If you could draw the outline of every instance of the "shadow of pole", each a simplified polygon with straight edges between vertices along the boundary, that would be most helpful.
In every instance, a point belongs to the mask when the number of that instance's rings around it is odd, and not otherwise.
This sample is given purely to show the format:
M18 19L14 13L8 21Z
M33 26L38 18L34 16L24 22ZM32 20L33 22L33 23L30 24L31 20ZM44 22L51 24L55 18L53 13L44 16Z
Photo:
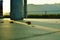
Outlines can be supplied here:
M44 36L56 33L60 32L60 31L54 31L56 32L52 32L41 34L33 34L35 35L25 37L13 39L14 40L19 40L20 38L20 40L29 38L41 36Z

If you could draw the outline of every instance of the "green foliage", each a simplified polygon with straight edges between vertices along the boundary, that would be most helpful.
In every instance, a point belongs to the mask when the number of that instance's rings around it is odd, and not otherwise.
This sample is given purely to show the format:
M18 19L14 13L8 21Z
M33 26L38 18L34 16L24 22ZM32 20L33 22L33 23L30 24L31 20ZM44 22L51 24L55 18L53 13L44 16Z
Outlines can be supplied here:
M40 14L42 15L34 14L28 14L28 18L60 18L60 14Z
M8 15L6 15L2 17L6 18L10 18L10 16Z

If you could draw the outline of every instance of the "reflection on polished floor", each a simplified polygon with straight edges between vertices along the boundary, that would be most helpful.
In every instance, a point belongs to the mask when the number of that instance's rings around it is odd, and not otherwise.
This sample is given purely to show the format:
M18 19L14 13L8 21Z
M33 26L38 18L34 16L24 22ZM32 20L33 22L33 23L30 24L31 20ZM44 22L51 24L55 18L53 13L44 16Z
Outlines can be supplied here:
M60 40L60 29L59 29L60 27L59 28L56 28L56 27L54 28L55 25L58 25L57 27L60 26L59 24L54 24L52 25L52 24L49 24L50 26L53 26L53 27L50 27L48 26L46 27L47 23L46 22L43 23L43 22L40 23L40 22L37 23L37 21L33 21L31 20L33 25L26 25L21 23L16 23L15 21L14 23L10 23L10 19L7 19L8 20L4 19L4 20L0 19L0 21L3 21L3 23L0 23L0 40ZM39 23L39 25L41 25L41 26L38 26L36 27L36 24L35 23L37 23L37 25L38 25L38 23ZM34 26L33 28L32 26ZM45 30L44 28L46 28ZM51 30L52 28L53 30ZM35 24L35 27L34 24ZM46 25L43 25L46 24ZM45 27L42 27L45 26ZM27 20L27 21L29 21ZM54 26L53 25L54 25ZM47 28L48 27L48 28ZM56 30L55 30L56 29Z

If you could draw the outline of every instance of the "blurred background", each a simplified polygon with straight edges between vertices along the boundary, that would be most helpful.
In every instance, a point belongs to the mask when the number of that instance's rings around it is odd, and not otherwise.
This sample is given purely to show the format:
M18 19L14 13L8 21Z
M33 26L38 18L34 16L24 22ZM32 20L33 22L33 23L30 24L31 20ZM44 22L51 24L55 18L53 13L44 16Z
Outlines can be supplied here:
M27 17L30 18L42 18L46 17L49 18L50 17L55 18L57 18L55 17L60 18L60 0L27 0ZM4 16L9 15L10 15L10 0L3 0L3 14Z

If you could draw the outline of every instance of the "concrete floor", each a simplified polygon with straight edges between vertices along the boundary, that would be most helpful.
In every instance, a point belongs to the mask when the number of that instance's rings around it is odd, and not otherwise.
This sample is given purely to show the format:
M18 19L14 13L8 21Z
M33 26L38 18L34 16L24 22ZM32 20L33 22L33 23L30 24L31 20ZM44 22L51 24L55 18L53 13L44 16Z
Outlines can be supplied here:
M52 21L52 19L48 19L51 21L47 22L49 21L45 21L45 19L41 20L43 19L37 19L37 22L36 20L35 22L36 19L23 19L26 21L31 21L33 23L30 25L28 25L24 23L22 23L19 21L14 21L14 23L10 23L10 21L8 20L0 20L0 21L4 21L4 23L0 23L0 40L60 40L60 25L59 21L60 19L57 19L58 22L56 24L56 18L55 21ZM47 18L46 20L48 20ZM39 20L40 21L38 21L38 20Z

